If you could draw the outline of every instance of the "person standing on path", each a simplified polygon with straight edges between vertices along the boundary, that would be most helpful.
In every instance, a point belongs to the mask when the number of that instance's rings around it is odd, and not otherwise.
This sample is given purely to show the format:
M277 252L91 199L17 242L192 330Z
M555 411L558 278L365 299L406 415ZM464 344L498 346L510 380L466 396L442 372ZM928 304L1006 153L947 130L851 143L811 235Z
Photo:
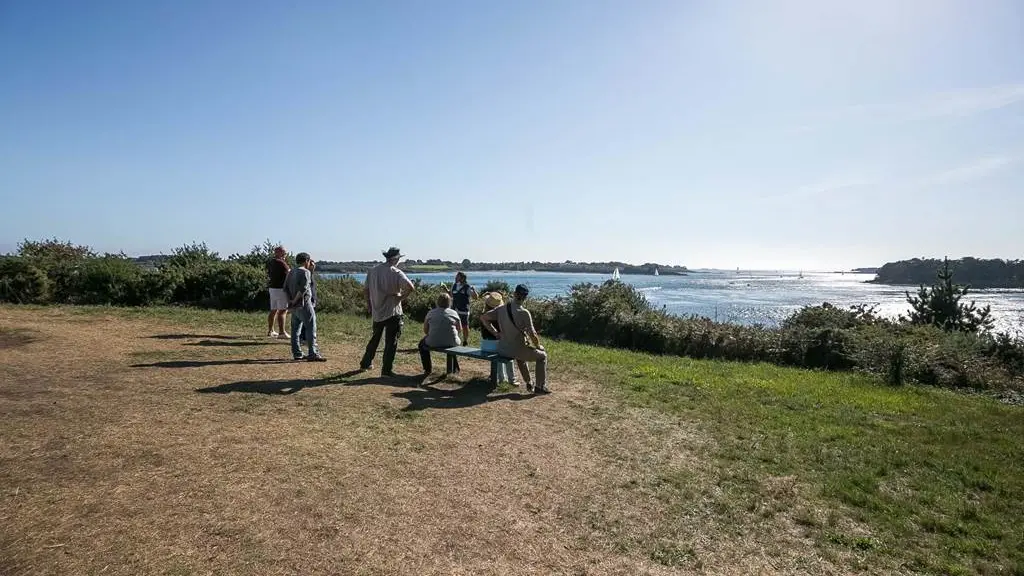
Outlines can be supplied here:
M466 274L460 271L456 273L455 282L450 289L446 286L442 285L447 293L452 297L453 302L452 307L457 313L460 320L462 341L464 345L468 345L469 331L470 303L472 298L477 298L478 295L474 287L468 284L468 280Z
M315 311L317 304L316 275L315 270L315 261L311 259L309 262L308 269L311 275L310 287L311 297L311 301ZM306 344L305 333L301 332L299 338L299 343L301 347Z
M317 345L316 324L316 315L313 300L313 281L311 272L312 260L308 253L302 252L296 256L297 268L291 270L287 276L284 289L289 298L289 306L292 311L292 319L291 323L292 331L290 338L293 359L322 362L326 360L320 353ZM300 335L304 338L308 346L308 355L303 357L299 343Z
M402 301L416 288L403 272L396 267L400 260L404 256L398 248L392 247L382 254L386 261L372 268L367 274L364 289L367 307L373 322L373 331L360 364L360 370L370 370L383 333L385 341L381 370L382 376L394 376L393 366L403 325Z
M512 300L508 303L486 312L480 318L482 326L498 338L498 353L502 356L515 359L526 385L526 389L541 394L545 394L550 392L546 384L546 366L547 354L540 342L529 311L522 307L530 291L523 285L518 285L515 289ZM532 384L528 363L530 361L536 362L536 385ZM527 338L532 343L532 347L527 344Z
M289 303L284 291L285 279L291 269L285 260L286 252L284 246L276 246L273 252L273 258L267 261L266 268L268 280L268 288L270 303L270 311L268 317L268 328L267 333L268 337L286 339L291 337L285 330L285 320ZM274 330L275 318L278 330Z

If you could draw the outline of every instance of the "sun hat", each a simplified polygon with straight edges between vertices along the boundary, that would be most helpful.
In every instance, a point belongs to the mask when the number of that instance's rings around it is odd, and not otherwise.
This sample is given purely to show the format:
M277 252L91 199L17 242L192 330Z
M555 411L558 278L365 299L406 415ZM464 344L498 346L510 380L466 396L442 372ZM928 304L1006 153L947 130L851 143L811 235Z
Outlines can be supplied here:
M487 307L491 308L495 308L504 305L503 299L500 293L494 292L489 292L484 295L484 302Z
M389 259L398 257L399 258L406 256L401 253L400 249L392 246L387 251L383 252L383 256Z
M529 288L522 284L520 284L515 287L514 294L519 297L524 298L529 295Z

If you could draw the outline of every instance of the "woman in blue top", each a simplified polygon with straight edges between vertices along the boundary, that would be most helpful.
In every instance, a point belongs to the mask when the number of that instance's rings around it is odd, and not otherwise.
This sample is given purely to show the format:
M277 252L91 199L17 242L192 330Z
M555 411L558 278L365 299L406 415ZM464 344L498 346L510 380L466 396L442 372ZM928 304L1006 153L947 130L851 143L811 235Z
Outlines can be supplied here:
M463 346L468 344L470 307L471 298L476 298L478 295L474 287L468 284L468 280L466 274L460 271L456 273L454 285L450 289L446 286L444 286L445 291L452 297L452 307L457 313L460 319Z

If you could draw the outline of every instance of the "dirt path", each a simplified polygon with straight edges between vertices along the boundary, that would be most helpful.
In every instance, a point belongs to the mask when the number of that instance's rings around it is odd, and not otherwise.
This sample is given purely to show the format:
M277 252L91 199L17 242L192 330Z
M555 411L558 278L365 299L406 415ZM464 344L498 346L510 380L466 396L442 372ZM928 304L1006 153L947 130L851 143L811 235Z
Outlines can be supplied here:
M667 470L707 468L700 455L706 439L685 423L661 421L652 414L628 414L584 379L554 374L552 396L532 397L515 390L489 390L479 381L486 366L469 363L462 379L418 389L414 382L350 373L360 352L355 341L327 342L323 350L333 361L323 364L288 362L286 343L252 338L240 331L214 332L159 321L77 315L61 309L29 310L0 306L0 554L0 574L493 574L834 573L798 535L776 534L768 547L755 536L712 529L704 506L682 507L659 500L658 478ZM414 374L418 359L403 353L398 370Z

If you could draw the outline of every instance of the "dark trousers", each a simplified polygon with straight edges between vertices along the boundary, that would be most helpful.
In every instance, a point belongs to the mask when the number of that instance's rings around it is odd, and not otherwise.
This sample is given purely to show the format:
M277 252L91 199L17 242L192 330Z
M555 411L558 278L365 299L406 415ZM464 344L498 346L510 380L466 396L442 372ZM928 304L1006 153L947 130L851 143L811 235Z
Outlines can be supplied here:
M379 346L382 334L385 340L382 363L382 373L389 373L393 371L393 366L403 326L403 318L400 314L386 320L373 323L373 333L366 347L365 353L360 364L362 369L369 369Z
M429 374L432 370L431 349L426 343L425 337L418 343L418 348L424 372ZM459 364L456 356L448 354L446 357L446 373L454 373L460 370Z

